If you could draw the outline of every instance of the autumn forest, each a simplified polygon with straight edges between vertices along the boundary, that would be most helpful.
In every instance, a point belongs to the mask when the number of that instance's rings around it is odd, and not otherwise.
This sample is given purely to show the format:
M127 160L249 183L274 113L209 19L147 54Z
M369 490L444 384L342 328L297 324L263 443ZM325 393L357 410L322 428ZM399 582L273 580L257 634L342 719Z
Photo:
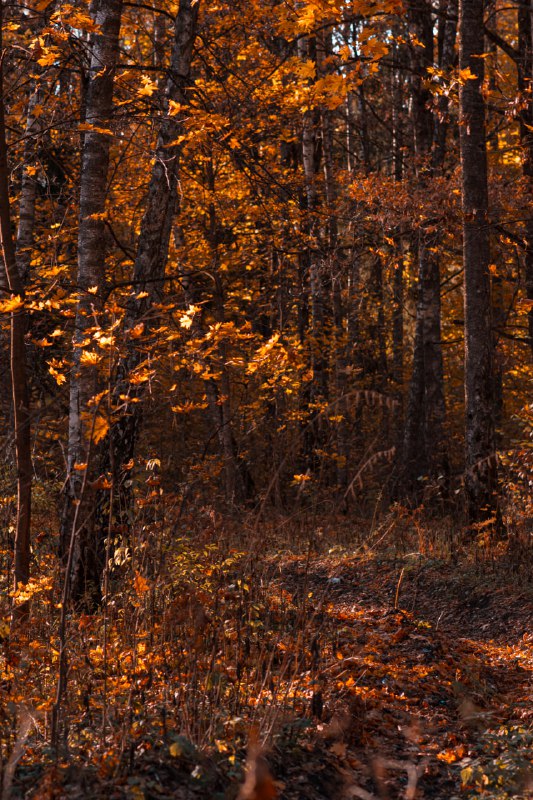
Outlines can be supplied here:
M217 798L257 800L528 798L533 790L533 2L523 0L1 0L0 70L0 796L9 798Z

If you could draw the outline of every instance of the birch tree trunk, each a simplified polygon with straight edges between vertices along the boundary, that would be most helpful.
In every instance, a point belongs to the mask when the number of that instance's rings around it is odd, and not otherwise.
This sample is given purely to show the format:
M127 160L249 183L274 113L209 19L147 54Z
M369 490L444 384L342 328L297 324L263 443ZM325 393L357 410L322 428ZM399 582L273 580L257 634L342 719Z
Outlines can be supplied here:
M98 4L95 21L99 29L93 40L86 103L86 130L83 143L80 183L80 196L77 285L78 293L73 344L70 391L67 459L67 479L61 531L61 552L65 560L72 540L74 548L71 573L65 579L71 582L73 596L80 599L93 582L91 573L92 559L87 556L93 548L91 510L87 502L82 503L83 470L75 468L84 464L90 469L92 416L89 402L96 394L98 387L97 367L83 362L81 357L92 327L96 324L101 305L101 291L105 276L105 208L111 136L106 132L109 127L113 109L113 86L115 67L118 55L122 0L107 0ZM73 530L73 526L79 526L79 532Z
M21 279L25 285L29 276L34 237L35 215L35 205L37 189L37 179L33 169L37 155L38 139L42 130L41 116L35 114L35 110L42 102L42 93L40 87L36 86L31 93L29 101L25 134L28 138L25 148L21 184L19 207L19 218L16 245L17 262Z
M483 26L484 0L461 0L459 22L460 50L460 68L471 72L476 78L466 80L460 87L460 147L462 186L465 325L465 345L466 461L465 484L468 519L473 523L497 516L497 466L494 441L493 350L491 315L489 216L485 116L485 108L482 90L484 72L484 39Z

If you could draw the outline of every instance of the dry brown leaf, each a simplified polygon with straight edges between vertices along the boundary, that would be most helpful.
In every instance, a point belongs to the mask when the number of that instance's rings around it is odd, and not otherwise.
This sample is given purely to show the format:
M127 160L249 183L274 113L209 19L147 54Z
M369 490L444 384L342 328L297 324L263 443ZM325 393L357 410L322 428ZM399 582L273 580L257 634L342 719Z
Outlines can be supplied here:
M257 731L252 731L249 744L246 765L246 774L244 783L241 787L237 800L274 800L278 795L277 787L272 777L262 748L258 741Z

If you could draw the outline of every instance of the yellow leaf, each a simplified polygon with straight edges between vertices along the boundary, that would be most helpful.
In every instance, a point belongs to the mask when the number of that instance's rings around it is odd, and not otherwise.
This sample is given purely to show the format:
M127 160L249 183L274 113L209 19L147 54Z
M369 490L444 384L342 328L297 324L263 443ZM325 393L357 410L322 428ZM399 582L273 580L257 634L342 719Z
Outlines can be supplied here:
M179 103L172 100L169 100L169 108L168 112L169 116L174 116L178 114L184 107Z
M109 429L109 424L106 418L99 414L98 414L95 419L93 427L92 436L92 441L97 444L105 437Z
M89 123L80 123L78 126L78 130L86 132L93 132L108 136L113 136L113 131L109 129L96 126Z
M104 349L113 345L115 341L115 337L111 335L100 335L98 336L94 335L98 342L98 346Z
M311 80L315 78L316 74L316 67L315 63L310 59L308 59L296 65L296 70L297 74L302 78Z
M18 295L12 295L11 297L4 300L0 302L0 313L11 313L17 311L23 307L24 303L22 297Z
M60 372L52 366L49 366L49 372L56 381L57 385L61 385L66 382L67 378L64 374Z
M297 22L298 28L305 32L309 32L312 28L315 22L316 9L311 5L309 5L301 10Z
M132 328L130 329L129 334L129 338L134 338L132 339L138 338L141 336L144 330L144 323L141 322L136 325Z
M176 758L180 757L182 754L182 749L178 742L175 742L170 745L169 749L170 755Z
M55 48L51 48L45 50L41 56L36 60L39 65L44 67L51 66L57 61L60 54L60 51Z
M135 591L138 596L142 596L149 590L150 586L149 582L141 575L137 572L134 579L134 587Z
M467 785L471 780L473 776L473 771L472 767L468 766L462 769L460 773L463 786Z
M157 89L157 83L153 82L149 77L144 75L141 79L143 86L138 89L138 94L142 96L146 96L150 97Z
M87 365L96 365L100 361L101 357L97 353L90 351L83 351L80 358L80 363Z
M311 481L311 476L308 474L297 474L293 475L293 482L292 480L293 485L303 484L309 481Z
M129 378L129 382L134 385L138 385L149 381L155 375L155 371L151 370L143 369L131 374Z
M458 77L460 83L464 83L468 80L476 80L477 76L470 70L470 66L466 68L461 70L460 69Z

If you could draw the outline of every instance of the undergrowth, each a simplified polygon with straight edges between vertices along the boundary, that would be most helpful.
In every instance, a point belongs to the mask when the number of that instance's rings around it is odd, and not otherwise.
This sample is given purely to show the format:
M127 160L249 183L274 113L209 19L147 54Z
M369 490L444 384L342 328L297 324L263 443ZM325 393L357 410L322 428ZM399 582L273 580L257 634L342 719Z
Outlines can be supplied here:
M136 527L131 542L113 541L110 551L110 592L96 614L68 609L66 648L68 670L66 692L57 706L61 577L54 551L55 541L45 516L34 554L36 579L15 597L9 597L10 572L3 572L0 748L5 797L74 797L82 784L92 797L106 796L112 786L116 797L165 797L180 786L198 797L235 797L243 775L247 741L252 731L268 749L281 797L308 797L349 796L380 796L387 783L399 796L415 783L423 797L425 783L470 796L519 797L531 762L531 717L498 693L492 672L505 656L447 640L439 631L442 615L429 621L428 587L438 574L459 576L459 592L479 587L479 569L486 570L485 588L508 585L512 541L492 546L483 536L459 553L451 529L442 523L440 531L400 508L372 529L341 519L249 526L220 518L208 509L192 517L181 515L171 523L150 509ZM461 717L463 699L490 710L479 745L469 741L469 722ZM10 604L32 599L29 625L9 634ZM326 785L310 784L298 794L296 776L306 759L313 760ZM526 670L532 644L526 637L510 656ZM56 703L58 740L51 744L51 721ZM5 542L3 565L9 564L9 544Z

